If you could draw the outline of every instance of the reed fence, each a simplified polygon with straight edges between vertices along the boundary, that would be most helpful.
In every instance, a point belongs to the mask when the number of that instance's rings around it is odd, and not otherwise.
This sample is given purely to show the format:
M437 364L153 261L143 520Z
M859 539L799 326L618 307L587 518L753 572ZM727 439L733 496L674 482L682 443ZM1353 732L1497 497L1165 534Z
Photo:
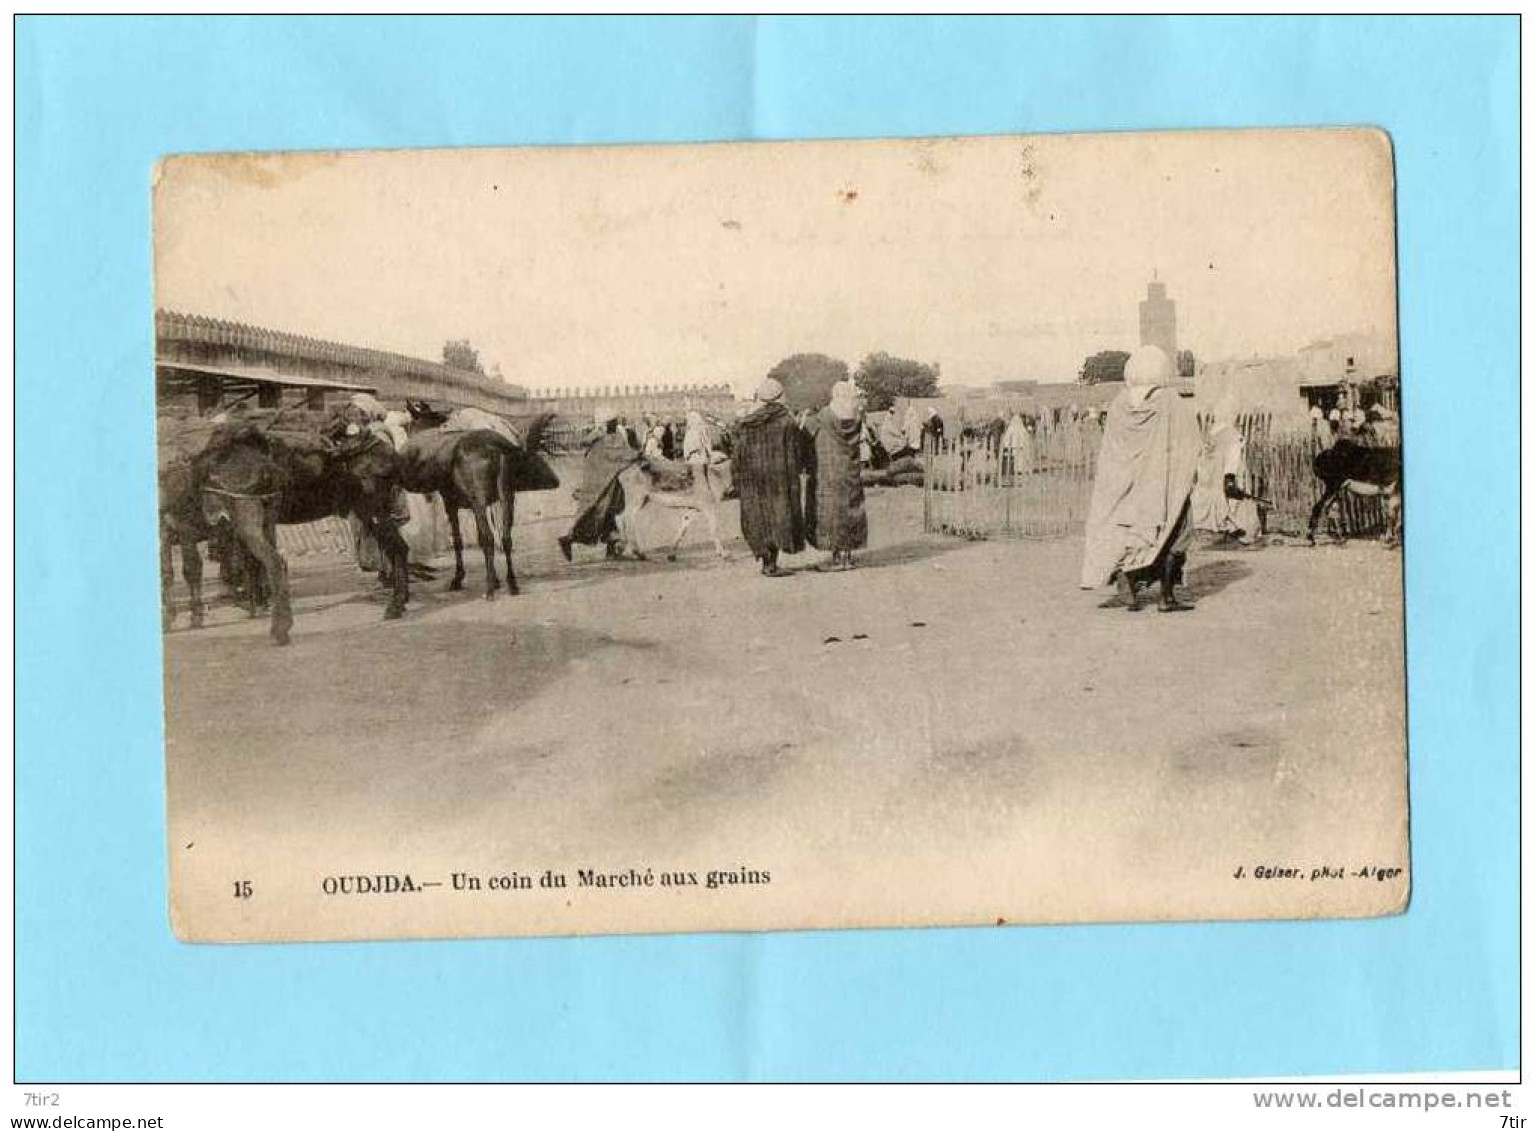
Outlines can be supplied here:
M925 530L971 538L1048 538L1080 533L1087 518L1102 431L1094 422L1069 422L1036 430L1028 444L1008 449L996 439L962 438L929 439L923 453ZM1324 490L1312 467L1314 457L1330 439L1307 432L1273 431L1271 417L1255 414L1238 418L1236 423L1245 438L1243 488L1272 505L1265 509L1266 533L1305 534L1311 511ZM1341 537L1376 536L1386 530L1387 518L1381 498L1346 494L1329 512L1326 524ZM1358 441L1396 449L1396 442L1359 436ZM1210 421L1201 419L1202 431L1208 432ZM1200 470L1218 480L1204 464Z
M924 529L971 538L1010 537L1059 537L1081 529L1085 522L1102 432L1094 423L1069 423L1054 427L1043 427L1034 432L1030 443L1020 447L1004 447L998 440L955 437L928 441L924 448Z
M354 539L350 523L344 518L332 516L311 523L282 525L277 528L277 548L284 556L333 555L355 557ZM407 528L406 533L415 553L439 554L452 550L451 532L440 502L436 502L437 516L429 531L422 532ZM471 510L465 509L460 512L461 532L466 550L478 554L477 533ZM499 540L500 502L488 508L488 517L493 534Z
M347 520L334 516L311 523L279 526L277 530L277 545L279 552L286 556L320 554L353 556L353 540Z

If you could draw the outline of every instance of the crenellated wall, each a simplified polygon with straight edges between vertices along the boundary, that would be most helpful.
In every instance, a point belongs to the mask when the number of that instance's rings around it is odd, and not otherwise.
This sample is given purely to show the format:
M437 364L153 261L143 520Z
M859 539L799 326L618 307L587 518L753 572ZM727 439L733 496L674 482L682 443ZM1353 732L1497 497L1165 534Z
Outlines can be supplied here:
M723 383L700 384L637 384L607 385L590 388L536 388L531 390L528 403L531 411L551 411L566 419L590 422L599 411L612 412L635 423L648 414L666 420L679 420L689 411L696 409L717 417L734 419L736 400L730 385Z

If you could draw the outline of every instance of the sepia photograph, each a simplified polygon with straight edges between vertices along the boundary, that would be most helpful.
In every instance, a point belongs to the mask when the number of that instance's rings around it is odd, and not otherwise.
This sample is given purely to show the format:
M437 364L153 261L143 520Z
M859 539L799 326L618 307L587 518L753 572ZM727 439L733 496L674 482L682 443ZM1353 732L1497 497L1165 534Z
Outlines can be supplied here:
M154 327L170 915L178 939L206 943L1100 922L1347 918L1401 914L1411 896L1402 536L1405 521L1392 141L1380 129L1320 128L752 143L167 155L153 170Z

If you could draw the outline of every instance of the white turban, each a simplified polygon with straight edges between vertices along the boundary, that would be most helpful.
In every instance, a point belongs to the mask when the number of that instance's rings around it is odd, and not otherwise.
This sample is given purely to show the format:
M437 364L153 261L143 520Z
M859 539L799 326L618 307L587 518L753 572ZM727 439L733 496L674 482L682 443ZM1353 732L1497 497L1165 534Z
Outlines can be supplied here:
M770 403L778 400L783 396L783 386L775 379L768 377L761 384L756 391L755 398L758 402Z
M1151 387L1169 384L1175 379L1175 369L1172 359L1164 349L1154 345L1142 345L1129 357L1125 369L1125 383L1132 387Z
M858 412L858 389L852 381L844 380L832 385L830 407L832 414L844 420L854 418Z

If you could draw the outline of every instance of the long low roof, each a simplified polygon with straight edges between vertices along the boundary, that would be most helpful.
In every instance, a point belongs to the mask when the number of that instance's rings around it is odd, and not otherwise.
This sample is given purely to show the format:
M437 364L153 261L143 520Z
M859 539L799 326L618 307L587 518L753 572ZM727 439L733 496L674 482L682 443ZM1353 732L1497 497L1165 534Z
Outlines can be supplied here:
M227 383L280 385L285 387L325 389L352 392L376 392L376 386L354 382L350 383L315 378L268 368L212 365L157 359L156 364L157 371L168 370L174 375L190 379L203 376L211 376Z
M1384 381L1392 381L1397 379L1396 374L1380 374L1369 376L1362 374L1347 374L1341 377L1333 378L1324 377L1302 378L1298 383L1300 388L1335 388L1342 384L1355 385L1364 385Z
M234 349L242 357L252 351L298 362L306 361L338 366L394 377L438 383L470 394L498 399L526 400L528 395L523 387L503 382L478 372L402 354L341 343L225 320L157 309L155 319L158 350L163 350L166 344L179 342L221 350Z

